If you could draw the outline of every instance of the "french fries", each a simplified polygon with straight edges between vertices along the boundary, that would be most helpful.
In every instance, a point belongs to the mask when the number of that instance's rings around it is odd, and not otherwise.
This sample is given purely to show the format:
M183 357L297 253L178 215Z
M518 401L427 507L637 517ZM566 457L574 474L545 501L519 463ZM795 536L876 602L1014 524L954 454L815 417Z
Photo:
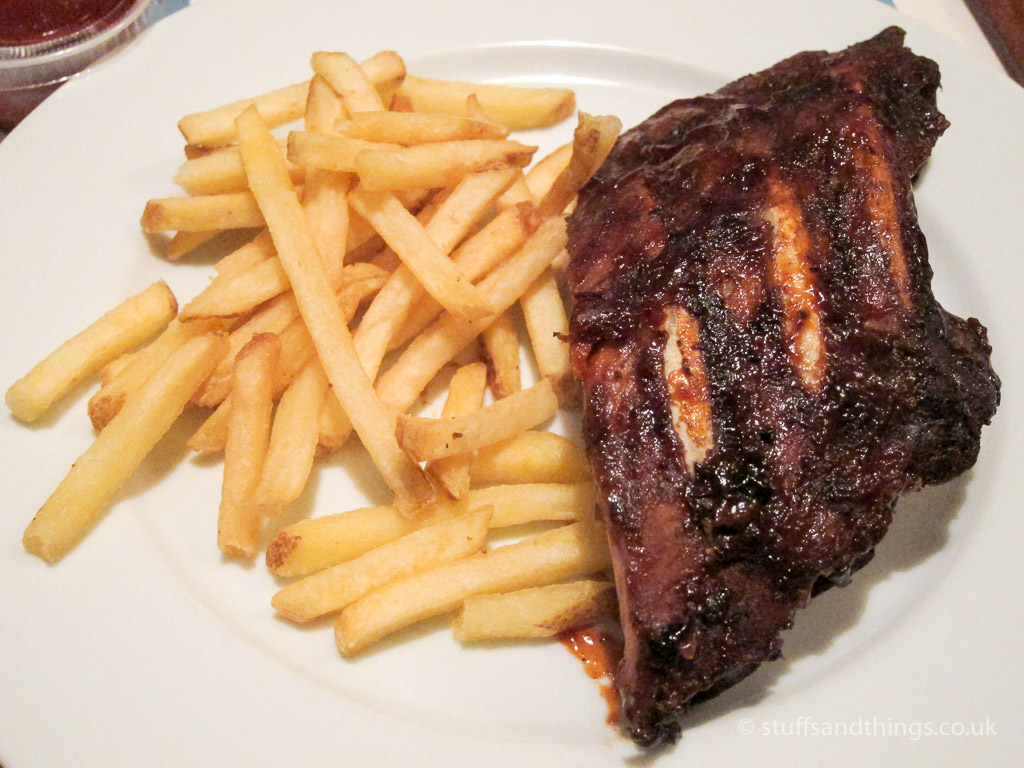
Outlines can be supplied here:
M519 483L474 489L458 504L440 500L419 510L413 517L393 506L366 507L296 522L281 529L268 547L266 557L267 566L276 575L282 577L302 576L354 558L370 550L408 534L425 525L437 522L458 513L459 509L489 506L493 511L489 524L491 528L508 528L532 523L569 522L586 519L594 513L594 494L590 482L573 483Z
M494 485L469 491L470 503L481 505L490 505L494 511L490 523L492 528L500 529L540 522L568 522L588 519L594 512L596 500L592 484L586 481L571 483L520 483L505 485Z
M346 202L351 183L350 174L319 169L309 169L306 174L306 182L303 199L303 206L328 282L336 289L343 283L341 273L345 259L350 226L349 207ZM346 110L343 100L323 77L316 75L311 80L305 116L306 128L312 132L328 134L333 132L333 123Z
M340 122L336 127L340 134L351 138L405 145L464 140L503 139L510 133L506 127L485 120L451 115L409 112L380 111L376 112L362 112L352 115L351 119Z
M549 381L543 380L532 386L467 415L436 419L408 416L398 418L397 431L399 442L406 453L416 461L430 461L468 454L526 431L552 417L558 409L558 402Z
M281 350L280 338L272 334L258 334L239 351L234 366L233 406L230 412L225 452L222 491L217 531L217 543L222 552L230 556L253 557L258 545L260 517L255 497L267 451L273 405L273 381Z
M568 354L566 309L552 264L566 256L566 213L619 134L618 120L580 113L573 140L530 167L538 147L518 141L510 131L548 126L571 115L576 105L571 90L441 81L409 75L399 54L385 50L359 63L343 52L319 51L310 56L310 79L181 118L186 160L173 176L186 195L148 200L140 222L144 233L173 232L166 257L173 261L202 244L204 259L240 237L223 231L253 229L251 240L219 259L209 285L180 307L162 282L130 300L63 346L8 390L7 403L17 418L31 422L86 378L103 372L87 411L98 435L24 532L24 548L53 563L81 541L121 486L185 408L206 409L205 420L186 442L194 452L225 454L215 546L229 558L253 558L267 540L266 567L279 579L293 579L270 600L279 615L301 624L334 613L336 646L347 657L412 623L441 614L458 614L452 629L460 641L550 636L613 613L614 587L600 575L610 563L605 536L594 516L595 496L584 454L571 440L537 428L575 401ZM354 431L393 496L391 503L283 522L280 516L306 489L318 455L338 451ZM520 357L532 355L541 379L526 387ZM424 396L448 382L440 417ZM527 331L519 338L516 303Z
M270 443L259 484L254 495L254 505L264 517L276 516L301 494L312 467L320 434L320 412L328 387L328 381L318 360L310 360L281 395L274 419Z
M155 233L170 231L207 231L238 229L257 227L264 225L263 216L255 198L248 190L193 197L175 197L149 200L141 218L141 225L144 232Z
M91 375L99 371L104 365L137 346L164 328L173 317L177 309L175 298L165 283L157 282L138 294L126 300L59 347L7 390L4 401L15 416L25 422L34 422L43 416L55 402Z
M407 322L410 314L421 306L442 308L433 301L408 267L400 265L394 271L386 284L371 304L354 334L354 342L364 369L370 375L375 376L389 346ZM488 206L515 175L506 169L472 174L464 178L437 209L425 227L426 233L442 251L448 252L466 235L473 224L485 215ZM473 260L456 253L452 259L455 269L468 280L478 277L482 270ZM503 252L503 242L499 242L490 249L496 261ZM521 228L507 238L518 241ZM478 234L481 239L491 230L488 226ZM474 236L467 244L478 242Z
M115 493L133 473L182 411L192 393L225 351L226 342L221 335L205 335L190 340L174 353L136 394L127 400L119 412L79 458L51 496L47 499L25 531L23 541L25 549L51 563L60 559L81 540Z
M312 56L311 63L312 69L329 84L339 96L349 114L367 111L380 111L384 109L383 100L360 65L347 54L339 52L317 52Z
M553 433L530 430L480 450L476 453L471 468L474 483L481 485L516 483L521 482L544 483L570 483L590 480L590 473L587 461L582 449L567 438Z
M498 594L480 594L466 599L452 626L454 637L463 643L520 638L537 638L548 637L592 625L615 610L614 585L609 581L583 580L561 584L554 584Z
M304 81L269 92L250 99L245 99L203 112L186 115L177 125L189 144L205 147L223 146L233 141L237 137L235 120L247 107L254 106L267 124L273 127L286 124L302 116L308 95L309 81ZM398 55L389 51L382 51L359 64L367 77L382 94L390 96L405 76L405 64Z
M519 299L539 374L550 383L560 402L566 405L573 405L578 398L571 368L568 340L569 322L564 303L556 280L550 268L543 272Z
M611 150L621 130L621 123L617 118L609 116L594 116L581 112L573 138L572 153L566 166L553 181L538 204L539 211L542 216L562 214L584 183L593 175Z
M377 397L359 362L347 325L328 283L307 223L280 151L255 108L247 108L236 121L243 161L253 194L259 202L300 308L334 392L385 480L400 500L411 505L425 502L433 491L421 470L403 454L390 428L394 416Z
M484 355L487 361L490 387L495 398L503 398L522 390L522 382L520 368L520 345L518 333L508 310L500 315L482 333L482 340Z
M544 222L524 245L517 254L500 265L482 280L479 287L485 298L493 307L494 315L467 322L450 314L444 314L413 341L392 367L378 380L377 391L382 401L399 410L406 410L440 369L479 335L499 313L505 311L540 274L564 245L566 236L564 219L553 217Z
M537 148L512 140L490 140L454 141L416 145L394 149L365 149L355 156L355 169L365 189L377 191L412 188L425 189L452 186L467 174L505 164L520 167L528 164Z
M397 93L408 98L413 109L418 112L435 112L459 115L466 114L468 97L473 96L483 116L512 130L525 130L553 125L571 115L575 107L575 99L572 90L551 88L527 88L446 81L407 75Z
M434 616L454 611L469 597L490 592L507 592L550 583L600 570L608 565L607 548L592 526L584 523L573 523L486 552L461 559L390 583L354 602L342 610L335 625L336 643L345 656L355 655L377 640L412 624Z
M299 167L311 168L353 173L357 170L356 160L361 153L372 150L379 151L401 150L401 145L356 139L343 136L318 133L307 131L294 131L289 134L287 142L287 160Z
M451 513L448 505L428 505L412 516L391 505L372 507L365 507L331 515L298 521L280 530L267 549L266 560L268 568L278 576L287 577L302 576L346 561L417 530L423 523Z
M222 193L244 191L248 184L237 147L226 147L199 157L187 160L173 177L173 181L191 196L217 195ZM305 179L305 169L299 166L289 165L289 171L294 183L301 184Z
M483 403L487 380L487 368L482 362L468 364L457 370L450 380L447 398L441 414L441 419L452 419L470 414L478 410ZM453 499L460 499L468 492L470 484L470 456L464 454L441 458L426 464L426 473Z
M332 567L289 585L277 593L272 600L273 607L283 615L296 621L305 622L338 611L376 589L403 577L465 557L481 550L485 543L491 509L484 507L423 528L374 549L354 559Z
M131 357L122 368L104 380L100 388L90 399L88 405L88 414L96 432L102 430L119 411L129 396L143 386L169 356L189 339L210 333L226 330L225 323L218 319L185 323L175 317L157 339Z
M462 275L444 251L430 236L426 230L395 196L386 192L373 192L359 186L355 189L349 199L355 210L378 231L429 294L451 313L468 321L491 314L491 308L478 289Z

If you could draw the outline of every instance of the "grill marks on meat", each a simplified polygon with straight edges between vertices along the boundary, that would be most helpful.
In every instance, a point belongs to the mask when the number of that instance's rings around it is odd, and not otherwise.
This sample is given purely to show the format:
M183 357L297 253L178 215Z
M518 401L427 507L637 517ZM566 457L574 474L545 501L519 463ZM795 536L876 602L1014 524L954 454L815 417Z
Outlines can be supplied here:
M647 746L678 736L678 716L689 703L734 683L780 652L780 633L814 592L829 583L840 583L868 560L888 526L899 493L954 477L976 461L981 428L994 414L999 392L983 327L945 313L932 297L925 242L917 225L910 181L947 123L935 107L938 67L902 47L903 32L895 28L837 54L803 53L707 96L673 102L624 136L594 180L582 191L570 224L573 362L584 387L584 436L608 525L625 640L618 678L627 725L636 743Z

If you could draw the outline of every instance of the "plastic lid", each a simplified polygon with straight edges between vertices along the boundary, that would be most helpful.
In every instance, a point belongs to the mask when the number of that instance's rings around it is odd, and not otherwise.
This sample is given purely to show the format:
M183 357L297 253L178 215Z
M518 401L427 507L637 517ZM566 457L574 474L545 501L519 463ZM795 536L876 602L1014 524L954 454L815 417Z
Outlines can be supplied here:
M22 45L0 45L0 90L14 90L58 83L81 71L108 53L127 43L139 34L142 27L141 16L150 0L136 0L112 6L110 10L83 26L72 26L67 34L47 37L38 42Z

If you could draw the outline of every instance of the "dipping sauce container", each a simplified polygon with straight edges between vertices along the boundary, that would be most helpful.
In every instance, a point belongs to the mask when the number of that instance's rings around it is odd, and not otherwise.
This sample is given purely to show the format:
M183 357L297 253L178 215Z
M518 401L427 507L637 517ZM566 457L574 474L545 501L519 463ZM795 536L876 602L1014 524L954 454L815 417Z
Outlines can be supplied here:
M141 17L150 0L0 0L0 129L9 130L62 83L136 37L143 27Z

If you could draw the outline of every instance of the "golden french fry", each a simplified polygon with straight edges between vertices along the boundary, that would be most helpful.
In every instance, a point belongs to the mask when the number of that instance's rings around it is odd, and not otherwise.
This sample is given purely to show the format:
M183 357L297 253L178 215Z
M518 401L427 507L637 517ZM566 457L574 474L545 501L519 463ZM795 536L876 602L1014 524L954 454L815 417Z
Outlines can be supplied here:
M518 483L511 485L496 485L471 490L467 495L468 503L473 506L490 505L494 511L490 524L491 528L506 528L531 523L557 521L566 522L593 519L596 501L593 484L588 481L567 483Z
M255 503L255 492L260 479L267 448L273 405L273 383L281 349L280 337L270 334L258 334L242 348L235 361L231 408L224 454L223 482L217 529L217 543L220 550L229 556L253 557L258 549L260 526L260 513Z
M270 305L230 335L228 343L239 348L257 332L277 332L282 338L282 355L275 384L275 394L283 391L316 351L305 325L298 317L298 309L293 295L288 293L272 301ZM221 364L217 367L193 398L193 402L202 405L217 405L216 409L187 441L188 449L202 453L215 453L223 450L227 432L227 419L230 408L230 365ZM370 265L350 265L354 276L360 267L368 267L371 274L346 284L339 295L339 303L347 323L355 313L362 299L379 289L383 279L372 275L381 272ZM351 427L345 416L343 441Z
M363 112L353 115L351 119L339 123L336 127L341 135L363 140L408 145L448 141L492 139L505 139L510 131L505 127L485 120L451 115L385 111L381 112Z
M393 112L413 112L414 110L411 101L405 96L396 92L392 95L388 109Z
M349 226L349 208L347 200L351 179L349 174L319 169L309 169L303 200L303 206L329 284L336 290L342 285Z
M558 410L557 398L549 382L542 380L532 386L464 416L438 419L403 415L398 418L397 429L399 443L411 458L417 461L428 461L466 454L509 438L532 428L552 417Z
M476 287L462 275L443 249L431 238L429 233L405 208L394 195L387 192L373 192L357 186L348 199L354 209L375 228L432 297L454 315L469 320L491 314L491 309Z
M470 556L393 582L363 597L342 610L335 625L336 640L340 651L347 656L355 655L380 638L419 621L456 610L468 598L477 594L512 591L568 579L605 568L609 561L607 546L596 525L580 523L572 523L481 554Z
M528 164L537 147L525 145L513 139L494 140L452 141L417 145L391 150L368 149L358 153L355 158L355 169L365 189L375 191L402 189L429 189L456 185L467 173L505 165L522 167Z
M265 332L283 335L287 355L301 351L305 355L313 348L307 343L308 335L302 327L289 328L299 316L299 311L293 295L290 291L273 299L260 308L247 320L229 334L230 353L199 389L193 399L194 404L205 406L219 405L229 394L234 357L244 344L257 333ZM347 320L351 319L364 299L377 291L385 281L386 274L376 266L368 264L352 264L343 271L349 280L338 294L339 303ZM290 365L286 365L285 370L291 370Z
M538 210L541 216L562 214L580 189L598 169L611 150L621 130L621 120L612 116L592 116L580 111L572 145L572 154L568 164L554 181L538 205Z
M317 445L317 453L322 454L338 451L351 434L352 425L336 396L329 391L323 401L320 414L320 432ZM350 279L342 289L341 296L347 319L351 319L362 300L376 293L385 283L385 272L375 267L379 276L377 279L370 277L355 280L356 268L364 265L354 264L344 268L350 272Z
M179 168L172 180L191 196L201 196L242 191L247 188L248 183L237 147L231 146L221 148L198 157L186 160ZM299 166L289 163L289 172L294 183L301 184L305 178L305 170Z
M525 176L525 182L533 200L539 203L546 195L558 177L570 162L573 152L573 144L569 143L562 146L542 158L529 168Z
M349 560L416 530L422 511L412 516L391 506L378 506L361 508L326 516L298 521L281 529L268 546L266 557L267 566L276 575L284 577L303 576Z
M375 377L391 340L399 331L403 322L415 307L427 305L441 306L434 302L409 268L403 265L398 267L369 307L354 334L354 342L364 369L371 378ZM500 169L467 175L437 209L426 225L426 234L446 253L465 237L475 223L484 216L495 198L514 176L512 169ZM466 263L475 273L465 277L471 281L481 270L472 260L456 255L453 260L456 269ZM500 252L499 247L493 247L492 253ZM487 227L491 233L498 230Z
M14 416L22 421L33 422L42 417L54 403L91 375L97 373L106 364L150 338L168 325L177 310L176 299L165 282L159 281L126 300L65 342L36 365L30 372L10 386L5 395L6 404Z
M572 143L562 146L539 160L530 167L525 174L498 202L499 208L505 208L521 202L540 203L556 179L563 171L567 165L572 155Z
M464 365L456 371L449 383L448 395L441 414L442 420L467 415L476 411L482 406L487 382L487 368L485 364L477 362ZM471 457L463 455L447 457L426 464L426 471L443 490L453 499L460 499L468 492L470 485L470 467Z
M472 119L485 120L484 110L476 93L471 93L466 97L465 110L465 116Z
M590 479L590 470L583 449L565 437L552 433L531 430L494 445L481 449L475 457L471 466L471 477L474 485L529 483L574 483Z
M367 150L388 151L401 149L401 145L372 142L341 136L308 131L292 131L287 137L287 159L299 167L320 169L350 173L355 172L357 168L356 160L360 153Z
M258 486L253 497L255 506L264 517L276 516L301 494L309 476L315 455L320 430L319 413L329 384L318 360L311 359L282 394L274 418L270 441Z
M126 400L144 384L174 352L190 339L208 333L219 333L226 330L225 323L217 319L190 323L181 323L176 317L156 339L130 357L125 366L105 380L88 402L88 414L95 430L101 431L120 410Z
M519 335L508 310L496 318L494 322L483 331L482 336L483 347L488 366L489 385L495 398L500 399L521 391L520 354Z
M300 320L295 320L281 334L281 353L273 386L274 397L284 391L303 367L315 354L313 343L305 324ZM190 450L202 453L213 453L223 451L227 436L232 400L229 386L228 393L197 431L185 443Z
M303 202L303 207L329 283L336 289L341 286L349 229L349 207L346 200L352 177L348 174L313 168L307 172ZM316 75L311 80L306 110L305 127L309 132L331 134L335 120L345 111L340 97L320 75Z
M437 523L463 511L485 506L493 507L493 514L489 522L491 528L504 528L539 522L564 522L593 519L595 504L593 485L589 482L499 485L471 490L462 501L454 504L443 499L421 509L412 516L393 506L367 507L296 522L281 529L267 548L266 565L276 575L284 577L303 576L352 559L374 548L399 538L426 525Z
M138 392L126 402L119 413L79 458L27 527L23 539L25 549L51 563L57 561L81 540L117 491L132 474L181 413L191 394L224 352L226 342L221 336L205 335L190 340L180 348Z
M206 146L195 144L187 144L183 148L183 153L187 161L201 157L220 151L225 147L211 146Z
M179 318L184 321L213 317L234 317L241 316L290 289L290 283L279 259L271 258L259 263L243 274L219 275L195 298L180 311ZM360 263L340 268L337 279L339 286L346 281L359 282L371 279L380 283L388 276L385 271L371 264Z
M302 117L308 94L309 82L305 81L252 98L233 102L214 109L185 116L179 122L178 127L189 144L208 147L229 144L237 138L235 119L248 107L255 106L267 125L273 127L286 124ZM379 91L389 98L406 75L404 63L398 55L390 51L382 51L359 64L363 72Z
M307 577L284 588L274 595L271 605L280 613L293 621L306 622L340 610L377 588L420 571L439 566L480 551L485 547L490 509L483 507L419 529L400 538L371 550L356 558Z
M467 278L475 282L518 250L536 227L532 203L515 206L500 213L478 232L464 242L455 252L452 257L456 265ZM397 329L388 348L394 349L403 345L421 333L443 310L435 301L426 296L409 308L408 315L402 327Z
M284 160L269 131L253 107L243 112L237 122L240 146L251 188L264 214L302 315L334 391L378 469L401 503L419 504L431 497L433 490L419 466L409 460L398 445L394 433L395 414L379 400L360 365L343 313L327 280L300 203L288 175Z
M192 403L205 407L215 406L221 403L229 393L233 372L234 360L241 348L258 333L270 333L281 335L298 318L298 308L293 295L289 292L279 296L262 307L247 320L231 331L228 337L229 351L225 358L215 369L194 395Z
M496 202L496 206L499 211L521 204L529 203L532 207L536 202L526 182L525 176L520 168L519 174L514 182Z
M565 244L565 221L560 218L551 218L542 224L515 256L505 261L484 278L478 286L485 297L495 309L495 315L470 322L463 321L449 314L444 314L413 341L395 363L378 380L377 391L382 401L403 412L411 405L442 366L450 360L482 332L499 313L505 311L539 275Z
M305 108L304 123L305 129L313 133L326 134L335 134L334 124L345 116L345 108L342 98L326 79L319 74L315 74L311 79Z
M179 129L189 144L210 147L228 144L235 139L234 119L248 106L254 105L270 126L282 125L301 117L308 92L308 80L271 91L256 97L235 102L208 111L187 115L178 122Z
M225 256L215 264L214 268L218 275L239 274L246 271L257 264L276 255L269 232L264 228L251 240Z
M111 381L125 369L131 362L135 355L142 351L137 349L136 351L123 354L114 359L103 366L100 372L100 378L101 386L105 385ZM175 323L172 319L171 324Z
M374 86L381 97L382 102L389 103L404 80L406 73L405 63L401 56L394 51L388 50L382 50L360 63L360 67L367 78Z
M265 222L254 197L247 191L240 191L194 197L177 197L154 199L147 202L141 220L142 230L148 233L171 231L201 231L238 229L262 226Z
M219 275L201 292L181 309L179 316L183 321L212 317L231 317L240 315L288 290L290 285L278 258L269 258L257 264L242 274Z
M483 114L487 119L505 126L512 130L525 130L553 125L571 115L576 103L572 90L555 88L532 88L438 80L407 75L398 92L408 98L417 112L435 112L459 115L466 114L468 96L474 95Z
M317 455L326 455L339 451L351 435L352 429L351 423L337 398L329 390L321 406L319 417L319 432L316 450Z
M317 52L313 54L311 62L313 70L327 81L334 90L340 95L347 111L351 114L364 111L383 110L384 106L381 97L357 62L345 53L337 52Z
M541 375L550 382L560 402L567 406L578 402L579 397L571 366L568 340L569 322L563 299L553 273L548 269L541 274L519 299L536 364Z
M612 614L616 605L614 584L608 581L583 580L562 584L556 584L504 593L477 595L467 599L452 626L455 638L464 643L503 639L552 637L565 632L592 625L597 621Z

